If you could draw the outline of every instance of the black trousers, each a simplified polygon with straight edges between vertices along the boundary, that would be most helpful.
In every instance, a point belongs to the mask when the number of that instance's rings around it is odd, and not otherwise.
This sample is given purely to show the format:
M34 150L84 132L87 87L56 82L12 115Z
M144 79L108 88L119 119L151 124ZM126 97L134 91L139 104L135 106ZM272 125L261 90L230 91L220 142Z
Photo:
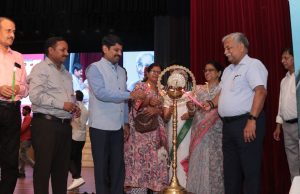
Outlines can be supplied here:
M92 148L92 152L94 163L94 169L96 189L96 194L123 194L124 181L125 177L124 156L124 150L123 129L116 131L107 131L90 127L90 136Z
M63 123L59 121L48 120L44 118L37 118L33 117L31 131L32 129L32 145L35 152L35 163L33 175L34 193L37 194L48 194L49 180L51 175L51 180L52 190L54 194L67 194L67 180L70 162L72 131L70 123Z
M20 102L15 102L17 103L13 103L6 105L0 105L0 175L1 173L0 180L0 194L13 194L15 188L18 175L18 162L20 142L21 115L20 110Z
M248 115L243 116L243 117L233 121L227 122L223 120L223 143L224 165L224 174L225 194L240 194L243 190L243 194L260 194L260 186L261 164L263 145L263 140L265 132L265 117L263 112L258 118L256 122L256 139L249 143L244 143L244 129L248 120Z
M79 178L81 177L82 159L82 152L85 142L86 141L76 141L72 139L71 154L70 168L69 169L72 175L72 178L75 179Z

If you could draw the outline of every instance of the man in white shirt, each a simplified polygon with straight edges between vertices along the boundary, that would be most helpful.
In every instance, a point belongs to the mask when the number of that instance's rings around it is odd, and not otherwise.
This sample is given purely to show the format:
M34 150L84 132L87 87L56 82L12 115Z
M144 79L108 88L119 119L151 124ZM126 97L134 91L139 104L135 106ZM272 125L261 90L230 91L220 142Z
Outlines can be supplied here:
M78 90L76 91L75 92L76 98L76 102L78 106L81 111L81 115L77 118L73 118L71 123L72 127L72 139L71 154L71 158L69 171L71 172L73 180L72 184L68 187L68 191L73 190L79 187L85 183L84 179L81 177L82 157L82 151L85 144L86 136L86 125L88 118L88 111L87 109L82 102L84 97L83 93L79 90Z
M279 141L280 139L281 127L282 125L284 137L285 150L287 157L291 178L292 181L294 177L299 175L300 163L299 147L298 128L297 108L296 95L295 72L294 63L293 52L291 48L285 48L282 53L281 62L286 70L288 70L286 76L282 79L280 87L280 92L278 113L276 119L277 126L273 134L274 140Z
M247 38L243 33L236 32L226 35L222 40L224 49L224 53L228 60L231 64L225 68L220 82L221 92L213 99L204 104L204 108L208 110L217 107L220 116L223 122L223 139L222 137L223 149L224 179L225 193L232 194L241 193L242 189L244 194L261 194L260 187L261 163L263 147L263 142L265 131L265 115L263 109L264 104L267 93L267 82L268 72L264 65L260 60L253 58L248 55L249 42Z

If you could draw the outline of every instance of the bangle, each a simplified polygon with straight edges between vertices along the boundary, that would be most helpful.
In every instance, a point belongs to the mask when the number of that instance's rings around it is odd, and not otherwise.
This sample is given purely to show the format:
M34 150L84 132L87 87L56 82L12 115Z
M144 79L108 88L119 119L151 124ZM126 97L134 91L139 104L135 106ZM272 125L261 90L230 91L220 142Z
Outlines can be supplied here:
M213 108L214 110L215 106L214 104L211 100L207 100L207 102L212 110Z
M188 111L189 116L192 117L195 115L195 111Z

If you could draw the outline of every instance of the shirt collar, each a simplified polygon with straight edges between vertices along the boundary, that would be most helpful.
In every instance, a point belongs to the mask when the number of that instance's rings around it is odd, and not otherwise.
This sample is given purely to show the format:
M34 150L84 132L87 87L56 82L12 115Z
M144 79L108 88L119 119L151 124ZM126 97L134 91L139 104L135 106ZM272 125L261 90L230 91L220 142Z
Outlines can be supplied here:
M52 62L50 58L46 57L45 60L46 63L50 66L51 65L55 67L56 69L56 65ZM63 64L62 63L60 70L58 71L62 71L61 72L65 70L65 68Z
M286 77L291 78L289 77L294 77L295 73L294 71L291 75L289 72L289 70L286 74Z
M229 66L231 70L235 70L234 69L243 65L246 65L247 64L249 59L251 58L246 54L242 59L237 65L231 64L229 65L231 66Z
M13 52L11 48L9 46L8 48L8 53L12 53Z
M7 53L12 54L13 52L13 50L9 47L8 46ZM0 51L0 52L4 54L6 53L1 50Z
M114 64L116 65L113 64L105 58L103 56L102 58L107 65L109 65L110 68L112 68L112 70L117 71L118 63Z
M78 104L78 105L82 106L80 105L83 105L83 102L81 101L76 101Z

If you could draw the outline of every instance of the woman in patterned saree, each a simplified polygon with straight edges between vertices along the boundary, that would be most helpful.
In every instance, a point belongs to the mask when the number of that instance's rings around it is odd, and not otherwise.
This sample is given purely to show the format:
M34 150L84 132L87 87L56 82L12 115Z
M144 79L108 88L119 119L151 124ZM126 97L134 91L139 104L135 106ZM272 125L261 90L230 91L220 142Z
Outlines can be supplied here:
M196 110L191 129L191 135L188 176L187 181L187 191L197 194L224 194L223 171L222 137L222 122L218 114L217 109L211 109L210 111L206 111L199 107ZM216 94L220 91L219 82L223 68L218 62L210 62L205 65L204 74L206 80L206 84L197 86L196 94L196 99L200 102L204 102L213 99Z
M167 139L163 121L161 116L162 112L163 99L158 92L157 83L158 77L161 72L161 67L156 64L152 64L147 69L147 77L145 81L137 84L134 90L142 90L147 94L147 98L143 101L134 101L129 115L130 132L128 138L125 139L124 152L125 156L125 183L124 185L128 193L142 193L146 194L148 189L157 192L161 191L168 183L167 151ZM134 118L136 117L137 111L141 111L148 116L153 115L157 115L159 125L157 127L154 131L143 133L138 132L135 126Z

